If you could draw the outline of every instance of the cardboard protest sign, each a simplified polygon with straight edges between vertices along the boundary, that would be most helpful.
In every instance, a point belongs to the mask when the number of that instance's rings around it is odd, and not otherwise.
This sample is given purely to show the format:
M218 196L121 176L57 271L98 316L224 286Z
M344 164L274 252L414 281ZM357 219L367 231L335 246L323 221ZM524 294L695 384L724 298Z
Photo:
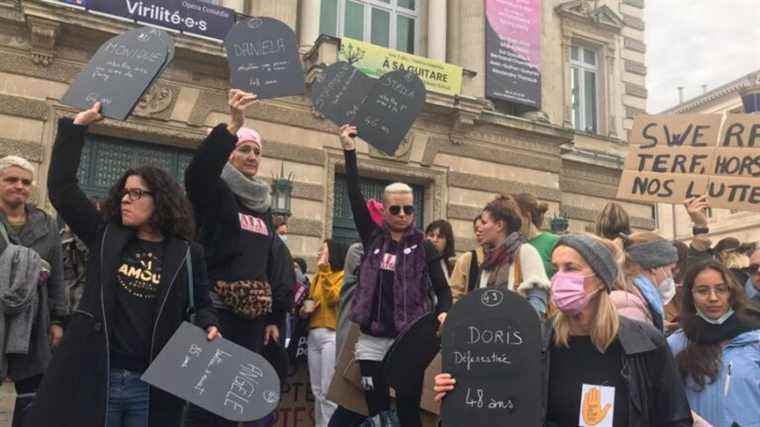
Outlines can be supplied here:
M282 382L281 399L276 411L276 422L272 427L315 427L314 398L311 389L307 366L303 364L293 368L288 376L287 381ZM252 423L249 425L243 424L244 427L260 427L260 424Z
M420 392L425 371L440 349L440 339L437 335L438 321L434 313L429 313L416 321L402 334L394 341L393 345L387 354L383 363L384 374L390 386L394 388L398 395L407 395Z
M712 207L719 208L760 211L760 187L753 178L760 177L760 116L744 114L728 114L725 119L719 114L698 115L640 116L636 118L631 135L631 148L626 159L618 190L617 198L652 202L681 203L692 197L707 195Z
M183 322L140 379L152 385L231 421L240 422L254 421L268 415L276 409L280 398L280 381L277 374L270 364L261 356L223 338L218 338L211 342L207 341L207 332L187 322Z
M299 58L296 36L292 29L282 22L269 17L258 17L238 22L230 31L224 41L230 72L230 82L232 87L256 94L260 100L288 96L300 95L305 92L304 73Z
M541 337L539 319L534 309L523 297L511 291L490 288L474 290L452 307L445 322L442 340L443 372L450 373L456 381L456 388L445 397L441 411L442 426L535 426L540 425L542 389Z
M400 145L417 116L421 111L424 105L426 97L426 90L423 83L415 73L408 71L394 71L386 74L377 81L362 105L352 123L358 129L358 136L382 152L392 156Z
M341 61L330 65L318 75L312 87L312 101L315 109L338 126L352 122L370 91L374 87L375 81L350 64Z
M79 74L61 100L64 104L83 109L89 109L97 101L101 101L101 113L106 117L121 120L125 120L144 93L165 67L173 45L170 47L169 36L160 29L144 27L132 30L109 40L99 48L84 70Z
M640 148L650 148L657 146L679 147L683 146L698 147L715 147L723 117L719 114L688 114L686 115L640 115L635 118L629 141L630 145L640 145Z

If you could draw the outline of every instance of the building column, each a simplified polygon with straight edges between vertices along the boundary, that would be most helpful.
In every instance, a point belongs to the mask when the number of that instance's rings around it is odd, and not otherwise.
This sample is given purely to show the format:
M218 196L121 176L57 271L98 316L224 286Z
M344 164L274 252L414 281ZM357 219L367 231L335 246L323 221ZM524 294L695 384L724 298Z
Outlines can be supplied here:
M447 0L429 0L427 5L428 9L428 32L427 36L428 44L428 57L445 62L446 62L447 38Z
M302 51L307 51L313 46L320 33L321 0L301 0L299 20L300 34L300 44Z
M449 53L455 53L449 57L449 62L454 63L477 73L473 79L465 78L463 82L462 94L479 98L484 98L485 92L485 1L455 0L452 4L452 8L449 15L450 18L454 17L456 33L451 38L449 45L455 45L453 49L449 48Z
M243 14L247 13L244 9L244 0L225 0L221 3L226 7L233 9L237 12Z

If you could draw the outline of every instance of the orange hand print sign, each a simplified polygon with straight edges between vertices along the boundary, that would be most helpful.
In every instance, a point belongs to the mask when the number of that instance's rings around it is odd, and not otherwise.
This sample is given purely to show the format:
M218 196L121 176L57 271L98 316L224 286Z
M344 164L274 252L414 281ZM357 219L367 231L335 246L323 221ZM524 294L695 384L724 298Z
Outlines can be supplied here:
M579 426L586 427L612 427L614 411L614 404L615 388L611 387L595 385L583 384L582 391L582 396L579 420Z

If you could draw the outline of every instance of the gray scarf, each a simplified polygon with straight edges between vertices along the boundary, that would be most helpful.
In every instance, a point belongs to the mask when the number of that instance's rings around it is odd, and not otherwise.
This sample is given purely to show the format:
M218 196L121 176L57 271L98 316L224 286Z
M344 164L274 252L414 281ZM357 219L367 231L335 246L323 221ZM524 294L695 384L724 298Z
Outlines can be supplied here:
M262 179L254 177L249 179L228 162L224 167L222 172L221 177L227 184L235 195L239 197L243 205L254 212L263 214L268 211L271 205L270 185Z

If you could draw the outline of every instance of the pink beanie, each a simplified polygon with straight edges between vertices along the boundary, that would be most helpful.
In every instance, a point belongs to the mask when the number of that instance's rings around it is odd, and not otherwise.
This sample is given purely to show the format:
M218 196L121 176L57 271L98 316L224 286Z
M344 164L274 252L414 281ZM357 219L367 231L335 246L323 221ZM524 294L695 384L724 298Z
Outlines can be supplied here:
M373 222L380 227L382 227L384 222L383 215L383 206L380 202L375 199L369 199L366 204Z
M236 147L248 142L252 142L259 146L260 149L262 149L262 141L260 136L258 132L252 129L244 127L241 127L237 133L238 140L236 144Z

